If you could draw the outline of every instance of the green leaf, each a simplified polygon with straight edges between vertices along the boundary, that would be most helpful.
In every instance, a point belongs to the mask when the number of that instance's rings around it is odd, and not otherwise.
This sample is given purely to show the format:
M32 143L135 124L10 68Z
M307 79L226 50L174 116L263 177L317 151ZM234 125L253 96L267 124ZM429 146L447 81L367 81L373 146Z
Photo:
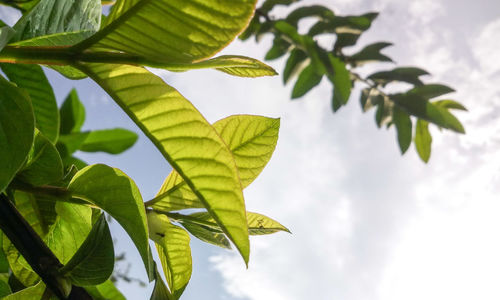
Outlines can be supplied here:
M301 73L300 73L292 91L292 100L303 96L304 95L320 83L322 78L322 74L318 74L314 68L313 64L309 64L306 68L303 69Z
M287 84L290 78L292 78L298 71L303 62L307 59L307 54L303 51L299 49L296 48L291 51L289 58L287 60L284 71L283 72L283 80L284 84Z
M270 49L266 54L264 59L267 60L272 60L277 59L281 57L287 53L289 48L291 46L289 42L278 36L274 39L272 47Z
M16 177L17 178L22 181L30 184L34 186L39 186L55 182L59 180L63 177L63 163L55 146L36 129L34 144L28 156L26 164Z
M209 124L190 102L174 89L166 84L162 80L145 69L133 66L99 65L86 65L82 69L99 84L103 87L150 139L212 214L238 249L247 263L249 255L249 247L248 232L246 227L245 208L240 182L233 156L214 128Z
M24 163L31 148L34 137L34 119L33 110L27 93L16 87L0 76L0 158L0 193L4 190Z
M393 107L393 122L396 127L397 133L397 137L401 152L403 154L406 152L410 145L412 140L412 123L409 115L403 111L396 107Z
M298 2L298 0L266 0L259 9L261 12L266 14L271 11L274 7L279 5L283 5L287 6L293 3Z
M60 135L58 142L56 146L62 157L65 164L66 164L66 159L72 154L78 150L88 137L89 132L78 132L65 135Z
M302 6L294 10L286 17L285 21L292 25L292 26L297 27L300 20L304 18L311 17L315 16L323 20L332 20L335 16L333 12L328 8L324 6L318 5L314 5L312 6Z
M439 100L432 103L443 108L450 109L455 109L460 110L467 111L466 107L465 107L460 103L453 100Z
M419 96L426 99L430 99L446 94L456 91L451 88L447 86L439 84L427 84L425 85L418 86L408 91L407 94L409 94Z
M240 180L243 188L247 187L261 172L269 160L276 146L279 130L280 121L277 119L268 118L260 116L242 115L236 115L217 121L213 126L221 137L226 143L232 153L239 171ZM203 207L198 198L184 182L176 172L172 172L166 179L158 194L162 199L154 204L153 208L165 211L176 210L186 208L190 208ZM167 194L161 197L163 193Z
M170 292L163 281L163 280L157 270L155 270L155 284L154 289L150 298L150 300L173 300L175 299Z
M56 33L69 32L87 31L89 36L94 32L98 30L100 26L101 10L101 4L100 0L44 0L38 4L28 13L23 16L13 27L16 33L12 41L20 41Z
M214 231L202 225L193 222L189 222L186 220L181 223L185 229L194 236L202 241L227 249L232 249L229 241L224 234L225 233Z
M102 164L98 164L89 166L79 171L73 178L69 185L68 189L72 192L73 196L89 202L104 210L119 222L129 235L138 249L148 273L151 275L152 270L150 269L148 235L146 216L144 207L139 190L135 184L126 174L119 170Z
M0 297L4 297L12 293L11 287L9 286L8 281L8 275L6 274L0 274ZM8 273L8 270L7 271Z
M413 94L397 94L395 95L391 95L391 97L399 107L403 109L410 114L435 124L441 127L452 130L459 133L466 133L462 125L458 119L445 108L435 105L424 98L416 96Z
M385 85L391 82L398 81L402 82L406 82L418 86L423 85L423 84L419 77L425 75L429 75L429 73L423 69L411 67L400 67L389 71L385 71L374 73L367 78L374 81L379 84Z
M349 61L353 61L356 66L360 66L372 62L392 62L392 59L385 55L380 53L380 51L388 47L393 45L392 43L384 42L378 42L366 46L360 51L356 53L349 57Z
M46 287L44 283L40 281L39 283L33 286L28 287L22 290L2 298L2 300L24 300L28 299L33 300L40 300L44 299L49 300L55 300L58 298L53 296L44 298L44 294L46 290Z
M0 29L0 51L6 46L13 36L14 36L15 32L11 27L7 26L3 26L0 23L1 28Z
M290 233L290 232L286 227L282 225L278 222L268 217L261 214L251 212L247 212L247 216L249 232L250 235L263 235L270 234L282 231ZM191 221L197 219L202 223L206 225L214 230L220 230L215 222L208 213L204 212L192 213L194 214L189 215Z
M150 234L151 239L155 242L165 275L172 294L177 300L181 296L191 277L192 269L191 248L190 250L190 238L187 232L183 229L170 223L167 216L148 211L147 217Z
M234 0L230 1L208 0L158 0L154 1L144 0L131 0L129 1L120 1L115 4L102 29L96 34L76 47L80 50L87 49L98 51L120 51L157 61L181 63L199 61L210 57L222 49L231 41L245 28L253 14L256 0Z
M255 59L243 56L230 55L226 55L195 63L184 65L178 63L176 68L166 68L175 71L179 70L179 71L202 68L214 68L219 71L235 76L244 77L250 77L273 76L277 74L273 68Z
M92 296L94 300L126 300L126 299L123 295L115 286L110 280L107 280L107 281L99 285L85 287L86 291Z
M430 157L431 153L432 136L431 135L428 128L428 122L420 119L417 122L415 133L415 144L417 152L422 160L427 163Z
M68 134L72 133L79 132L84 123L85 119L85 108L80 100L76 89L72 89L66 98L61 107L59 112L61 124L60 129L60 134Z
M3 233L4 232L0 231L0 273L8 273L9 271L9 267L7 258L3 250Z
M333 69L333 76L327 76L334 85L333 99L334 107L334 111L336 111L335 107L341 107L334 104L340 105L346 105L350 96L352 84L350 77L350 73L347 69L345 63L338 58L330 54L329 57L330 62Z
M14 83L19 87L27 91L30 97L34 112L36 123L35 121L36 126L43 134L47 138L54 144L57 140L59 132L59 114L56 99L54 93L50 84L41 67L37 65L9 64L1 64L2 71L6 74L10 81Z
M113 243L109 229L104 214L101 215L94 225L91 231L84 242L75 254L65 266L60 270L61 274L70 278L73 284L80 286L98 285L104 283L112 274L115 260Z
M24 12L28 11L34 7L41 0L19 0L15 1L2 1L2 5L8 5L13 7L19 9Z
M123 152L128 149L134 145L138 138L137 134L131 131L125 129L119 128L114 129L98 130L88 132L84 141L80 146L79 150L86 152L96 152L100 151L112 154L118 154Z

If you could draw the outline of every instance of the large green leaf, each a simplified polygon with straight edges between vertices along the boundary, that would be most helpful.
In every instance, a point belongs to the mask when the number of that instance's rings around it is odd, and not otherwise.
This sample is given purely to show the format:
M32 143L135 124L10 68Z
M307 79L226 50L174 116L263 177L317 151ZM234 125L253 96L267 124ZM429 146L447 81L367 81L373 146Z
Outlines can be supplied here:
M232 153L239 171L241 183L243 188L247 187L261 172L269 160L276 146L279 130L280 120L260 116L242 115L234 115L218 121L213 125L221 137L226 143ZM158 193L161 200L154 203L153 208L165 211L176 210L186 208L198 208L203 206L195 195L176 172L172 172L167 178Z
M54 93L50 84L41 67L37 65L9 64L1 64L2 71L6 74L10 81L15 83L18 87L26 90L30 97L35 116L36 126L43 134L47 138L53 143L55 143L58 137L59 131L59 114L56 99Z
M147 223L146 215L140 192L136 185L126 174L119 170L102 164L98 164L89 166L79 171L73 178L69 185L68 189L72 192L73 196L89 202L105 211L118 221L127 232L135 244L142 258L148 274L152 277L150 264Z
M191 103L178 92L152 73L140 67L95 64L80 66L94 80L109 94L142 130L155 145L207 208L231 239L247 263L249 255L249 243L246 225L245 207L240 180L234 159L230 151L215 130L194 107Z
M100 151L112 154L118 154L128 149L134 145L138 138L137 134L131 131L125 129L119 128L114 129L98 130L88 132L83 142L79 147L79 150L87 152L96 152Z
M89 49L99 51L120 51L157 61L166 62L191 62L209 58L222 49L244 29L252 16L256 0L157 0L153 1L145 0L119 0L114 6L103 27L97 34L78 45L74 49Z
M104 283L112 274L115 260L113 242L111 236L104 214L102 214L93 226L92 230L84 242L75 254L65 266L60 270L61 274L70 278L75 285L80 286L98 285Z
M101 0L42 0L28 13L23 16L14 26L16 33L13 39L15 41L25 40L37 37L56 33L67 32L87 31L89 36L94 32L98 30L100 26L101 12Z
M32 145L34 137L34 117L28 94L7 81L0 75L0 158L0 193L4 190L24 163Z
M60 129L60 134L68 134L80 131L84 123L85 119L85 108L80 100L76 89L72 89L66 98L61 107L59 112L61 124Z
M43 282L39 282L39 283L33 286L28 287L15 293L9 295L1 299L4 300L24 300L28 299L33 300L43 300L41 299L50 300L57 300L57 297L54 296L44 297L44 292L46 291L46 287L44 283Z
M151 239L155 241L159 256L162 264L163 270L172 294L177 299L181 296L190 279L192 271L192 258L191 260L190 238L187 232L182 228L170 223L167 216L152 212L148 212L148 223Z
M110 280L107 280L107 281L99 285L86 287L85 288L89 294L93 297L94 300L126 300L126 299L123 295L115 286Z
M63 178L63 166L61 158L55 146L36 129L36 133L33 147L30 151L26 164L16 177L22 181L30 184L36 186L53 183Z
M155 278L155 284L154 289L150 298L150 300L174 300L174 298L163 281L163 280L157 270L156 269Z

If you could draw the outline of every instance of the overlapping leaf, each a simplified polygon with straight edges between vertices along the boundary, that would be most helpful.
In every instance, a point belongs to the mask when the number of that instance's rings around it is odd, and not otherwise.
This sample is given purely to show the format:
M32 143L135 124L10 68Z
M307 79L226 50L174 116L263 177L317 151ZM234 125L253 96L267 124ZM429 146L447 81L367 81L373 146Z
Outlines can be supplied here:
M89 166L79 171L73 178L69 185L68 189L72 192L73 196L89 202L107 212L120 223L127 232L137 247L142 258L148 274L152 277L150 263L147 224L145 210L139 190L133 181L125 174L120 170L101 164Z
M86 287L85 288L89 294L93 297L94 300L126 300L126 299L123 295L115 286L110 280L107 280L107 281L99 285L94 286Z
M158 0L154 1L144 0L135 0L125 1L121 0L115 4L102 29L94 36L78 45L75 49L82 49L120 51L157 61L181 63L198 61L212 56L224 47L231 41L244 29L253 13L256 0Z
M203 117L188 100L158 77L143 68L127 66L103 65L94 64L82 66L83 70L100 85L104 88L142 130L155 145L212 214L228 236L235 244L246 262L249 255L249 242L246 227L245 207L239 178L235 163L231 153L216 131Z
M31 148L34 137L34 117L28 94L7 81L7 80L0 76L0 111L0 184L0 193L4 190L24 163Z
M213 125L222 138L226 143L233 154L243 188L249 185L261 172L269 160L276 146L279 129L279 119L275 119L258 116L244 115L236 115L218 121ZM154 201L153 208L165 211L177 210L187 208L196 208L203 207L196 196L189 187L185 185L182 179L176 172L172 172L167 178L158 193L159 201Z
M15 83L18 87L26 90L30 97L34 112L36 121L36 126L43 134L47 138L53 143L55 143L58 137L59 131L59 114L54 93L50 84L41 67L37 65L9 64L1 64L2 71L6 74L10 81Z
M183 292L190 279L192 271L192 265L190 244L190 238L187 232L183 229L175 225L171 224L166 216L150 212L148 215L148 224L152 240L155 241L158 252L162 265L164 273L173 296L178 299Z

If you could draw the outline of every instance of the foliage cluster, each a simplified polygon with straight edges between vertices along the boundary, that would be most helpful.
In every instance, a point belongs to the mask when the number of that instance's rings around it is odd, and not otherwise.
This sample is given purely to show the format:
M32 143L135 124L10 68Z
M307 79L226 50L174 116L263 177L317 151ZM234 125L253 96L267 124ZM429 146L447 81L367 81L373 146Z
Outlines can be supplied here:
M279 119L237 114L209 124L196 108L176 90L144 67L159 68L176 72L209 67L233 76L252 77L277 75L272 68L255 59L233 55L212 57L239 35L243 39L268 33L274 35L274 44L265 57L270 60L289 54L283 77L285 83L298 74L291 98L302 97L326 76L333 85L333 107L335 111L347 103L354 82L367 84L361 98L363 109L377 107L376 119L378 126L395 124L401 149L405 153L412 140L412 117L417 119L415 142L420 155L426 162L430 154L429 122L462 133L464 128L448 110L464 108L452 100L429 101L452 90L444 85L424 84L418 78L426 72L417 68L400 68L379 72L362 79L354 69L369 61L389 61L388 57L379 53L388 43L375 43L354 54L344 55L344 48L353 45L377 15L372 13L360 16L335 16L332 11L322 6L299 7L282 20L268 15L275 5L290 4L295 1L268 0L255 12L256 0L117 0L112 6L109 15L103 16L101 0L2 0L1 3L20 9L24 16L12 27L0 23L0 68L5 76L0 77L0 224L3 234L0 238L0 295L8 299L124 299L110 280L115 260L112 239L104 213L115 219L127 232L141 256L150 281L156 281L151 299L178 299L188 284L192 269L190 236L224 248L235 246L247 265L250 251L249 235L261 235L289 230L273 219L246 210L242 191L260 174L272 155L278 139ZM133 180L120 170L103 164L88 165L74 156L75 151L122 153L138 140L135 133L119 128L91 131L81 131L85 116L85 109L76 92L72 90L60 108L41 65L54 69L70 79L90 78L100 85L153 143L173 168L155 197L145 202ZM386 93L383 88L396 80L415 85L408 92L395 94ZM314 38L320 34L335 34L337 39L332 49L322 48ZM299 20L310 17L319 19L306 35L298 33ZM149 240L154 241L167 284L163 282L149 246Z

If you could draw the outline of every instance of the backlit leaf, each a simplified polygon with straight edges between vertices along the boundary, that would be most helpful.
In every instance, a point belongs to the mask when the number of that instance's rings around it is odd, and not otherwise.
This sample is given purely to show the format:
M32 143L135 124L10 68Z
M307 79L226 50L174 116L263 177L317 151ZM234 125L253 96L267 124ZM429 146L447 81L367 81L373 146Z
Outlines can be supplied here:
M68 134L80 131L84 123L85 119L85 108L80 100L76 89L72 89L66 98L61 107L59 112L61 124L60 129L60 134Z
M187 232L183 229L175 225L171 224L166 216L158 214L154 212L147 213L150 235L151 239L155 242L165 275L172 294L177 299L181 296L191 277L192 269L192 264L190 244L190 238Z
M182 63L198 61L212 56L223 48L239 34L247 25L255 7L256 0L233 0L229 1L211 0L158 0L154 1L144 0L132 0L128 1L117 1L110 14L106 19L104 26L97 34L78 45L76 49L89 49L99 51L121 51L157 61Z
M88 132L83 142L79 147L79 150L86 152L96 152L100 151L112 154L118 154L123 152L128 149L134 145L138 138L137 134L131 131L125 129L119 128L114 129L96 130Z
M143 68L131 66L101 65L94 64L81 67L84 71L108 92L155 145L173 167L183 178L205 206L212 214L238 249L247 263L249 254L249 241L246 226L245 207L239 178L233 156L214 128L210 125L188 100L158 77Z
M194 236L202 241L227 249L231 249L230 241L225 237L224 233L211 230L204 226L196 223L188 222L182 222L183 227L190 233Z
M130 236L140 253L147 271L152 277L150 268L148 236L147 224L145 210L139 190L135 184L126 174L119 170L102 164L95 164L87 167L79 171L73 178L69 185L68 189L72 192L73 196L89 202L102 209L115 218Z
M416 124L415 137L415 144L417 152L422 160L427 163L430 157L431 153L432 136L431 135L428 128L428 122L423 120L419 119Z
M88 293L92 296L94 300L126 300L126 299L123 295L115 286L111 280L107 280L107 281L101 284L95 286L91 286L85 287Z
M0 24L0 51L4 48L11 39L14 36L15 32L11 27L7 26L2 26L5 24Z

